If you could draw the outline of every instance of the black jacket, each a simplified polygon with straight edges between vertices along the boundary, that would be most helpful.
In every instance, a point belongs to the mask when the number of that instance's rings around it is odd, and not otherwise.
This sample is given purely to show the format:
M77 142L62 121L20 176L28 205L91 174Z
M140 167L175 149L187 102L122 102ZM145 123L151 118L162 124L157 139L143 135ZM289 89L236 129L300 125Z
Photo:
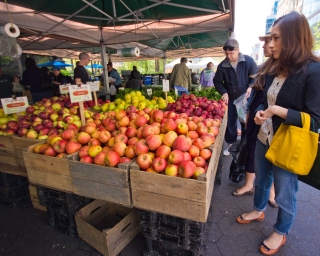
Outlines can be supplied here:
M217 67L217 71L213 80L216 89L221 95L228 92L229 99L233 100L237 98L246 92L249 86L250 86L254 83L254 79L252 77L257 72L257 67L253 59L250 57L239 52L239 58L237 68L237 73L231 65L228 59L223 60Z
M272 117L273 129L274 135L281 124L281 123L302 127L301 112L309 113L314 122L315 131L317 131L320 127L320 63L316 62L311 62L306 68L305 72L302 72L288 76L278 94L275 105L277 105L288 109L287 117L285 120L275 115ZM262 101L257 110L264 110L268 108L267 99L267 92L271 85L274 78L274 76L267 76L265 86L264 96ZM311 129L313 130L311 125Z
M131 79L133 80L130 80L127 82L125 87L128 88L130 88L136 90L142 90L142 86L140 80L136 79Z

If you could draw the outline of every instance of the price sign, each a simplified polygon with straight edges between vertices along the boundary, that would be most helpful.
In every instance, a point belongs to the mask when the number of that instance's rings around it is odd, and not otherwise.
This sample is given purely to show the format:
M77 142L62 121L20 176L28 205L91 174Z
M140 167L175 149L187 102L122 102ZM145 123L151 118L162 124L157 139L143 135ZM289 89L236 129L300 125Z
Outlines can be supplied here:
M91 100L92 100L91 90L90 89L90 85L88 84L82 84L81 86L75 85L73 85L69 86L69 90L71 103L80 102Z
M163 79L163 91L166 92L170 91L169 82L169 80L167 80Z
M147 89L147 93L150 97L152 94L152 89Z
M69 85L59 85L60 94L68 94L69 92Z
M7 98L1 99L1 101L5 114L10 114L22 112L29 106L27 97L26 96L24 97L18 97L15 99L11 98Z
M178 95L178 91L176 87L175 90L175 94Z
M97 81L95 81L90 84L90 89L92 92L97 91L99 91L99 82Z

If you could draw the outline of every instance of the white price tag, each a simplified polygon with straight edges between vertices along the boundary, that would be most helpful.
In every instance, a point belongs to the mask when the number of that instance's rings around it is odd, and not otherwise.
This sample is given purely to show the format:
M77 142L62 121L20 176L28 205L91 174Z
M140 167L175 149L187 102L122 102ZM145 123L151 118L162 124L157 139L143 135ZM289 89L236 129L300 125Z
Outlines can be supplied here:
M163 91L166 92L170 91L169 80L167 80L163 79Z
M73 85L69 86L69 90L71 103L79 102L84 101L92 100L92 96L89 84L83 84L79 87L78 85Z
M90 84L90 89L92 92L95 91L99 91L99 82L97 81L95 81Z
M59 85L60 94L68 94L69 92L69 85Z
M175 94L178 95L178 91L175 87Z
M1 101L5 114L10 114L22 112L29 106L27 97L25 96L23 97L18 97L15 99L11 98L7 98L1 99Z
M152 89L147 89L147 93L150 97L152 94Z

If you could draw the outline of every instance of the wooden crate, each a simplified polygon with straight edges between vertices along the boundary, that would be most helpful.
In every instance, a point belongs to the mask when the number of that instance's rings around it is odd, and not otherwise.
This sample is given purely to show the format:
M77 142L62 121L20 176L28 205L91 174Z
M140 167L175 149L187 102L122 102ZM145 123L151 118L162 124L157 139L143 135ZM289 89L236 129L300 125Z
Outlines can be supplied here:
M74 193L82 196L94 199L99 199L114 203L120 204L128 207L132 207L132 203L130 190L129 177L129 168L132 162L122 164L118 165L118 168L106 167L101 166L92 164L83 163L78 161L69 161L69 166L72 178L73 188Z
M44 206L40 205L39 198L37 192L36 186L35 186L31 184L29 184L29 189L30 197L33 207L36 209L44 211L47 211L47 208Z
M26 168L29 180L33 184L34 184L66 192L73 192L72 180L68 162L68 159L76 159L77 153L72 154L64 157L65 158L59 158L33 153L33 148L40 143L33 145L28 147L23 150L23 155Z
M220 131L212 148L212 154L206 174L200 176L197 180L193 179L187 179L179 177L174 177L165 175L149 173L141 170L135 161L130 167L130 180L132 195L133 207L174 216L199 222L206 222L210 206L216 172L217 170L223 143L227 120L225 115Z
M14 147L12 138L14 137L12 136L0 136L0 164L4 164L12 166L19 166L18 163Z
M41 142L44 143L45 141L46 140L42 140L26 138L15 136L12 137L13 144L15 151L18 164L18 166L25 168L25 165L23 155L23 149L35 144L37 144Z
M102 254L108 256L117 256L127 244L141 231L140 220L140 214L139 210L125 207L105 202L101 200L96 200L91 203L76 213L75 218L79 237L89 244Z

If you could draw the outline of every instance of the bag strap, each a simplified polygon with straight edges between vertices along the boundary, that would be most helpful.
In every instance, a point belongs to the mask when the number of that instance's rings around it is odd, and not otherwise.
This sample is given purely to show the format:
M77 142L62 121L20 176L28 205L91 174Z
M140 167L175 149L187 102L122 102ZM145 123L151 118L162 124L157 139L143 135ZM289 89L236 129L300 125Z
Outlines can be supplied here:
M304 129L308 131L310 131L310 115L306 113L302 112L301 111L301 116L303 128Z

